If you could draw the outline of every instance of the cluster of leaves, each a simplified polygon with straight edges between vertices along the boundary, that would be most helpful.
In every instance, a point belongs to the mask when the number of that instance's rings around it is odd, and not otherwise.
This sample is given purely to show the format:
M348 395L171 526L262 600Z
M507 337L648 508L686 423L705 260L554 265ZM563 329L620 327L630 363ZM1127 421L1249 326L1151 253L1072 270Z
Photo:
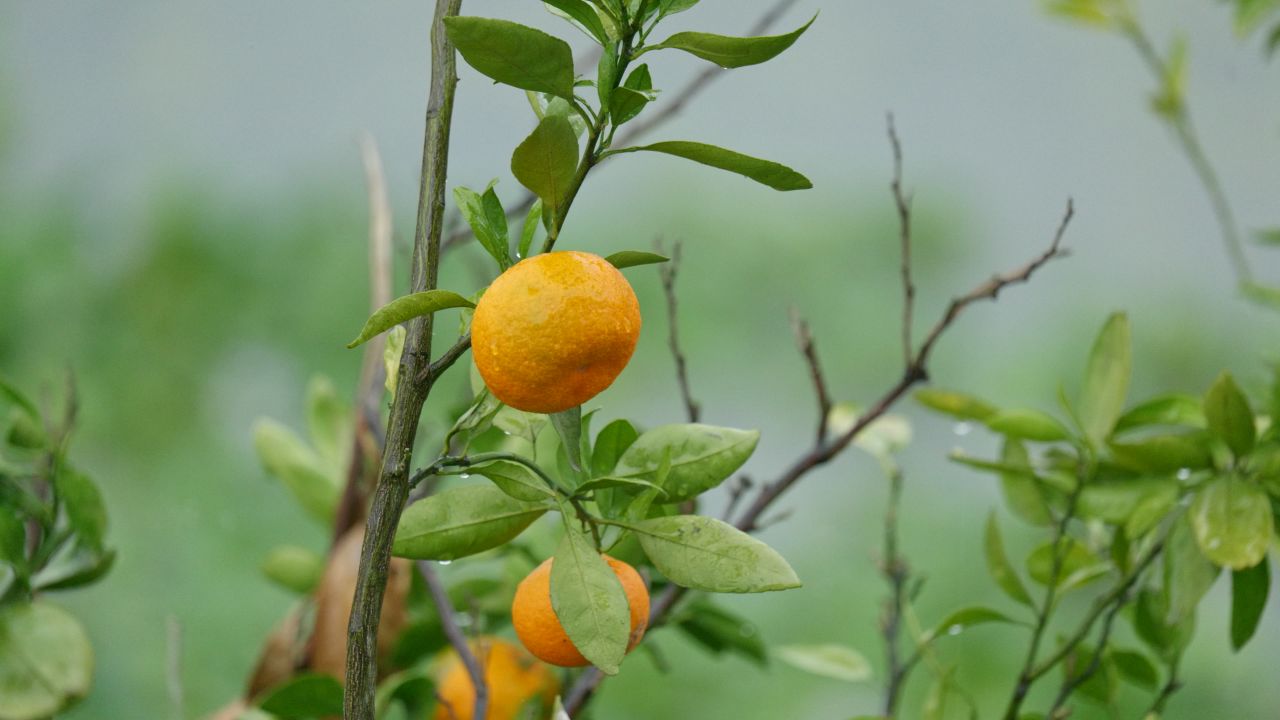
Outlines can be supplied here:
M99 490L92 480L69 461L68 450L76 403L70 392L66 411L57 419L45 417L29 398L13 386L0 379L0 409L8 412L0 424L0 567L0 701L0 717L4 720L35 720L49 716L77 702L87 693L93 674L93 653L85 630L74 616L44 598L46 593L80 587L97 581L111 569L116 553L105 545L107 515Z
M999 408L972 396L936 389L921 390L916 398L927 407L969 423L980 423L1003 438L1001 458L987 461L956 452L954 461L999 477L1008 510L1020 521L1046 532L1047 538L1027 555L1024 576L1009 559L995 514L988 519L984 542L987 565L995 585L1033 617L1026 621L989 608L966 608L944 622L922 644L981 622L999 621L1027 625L1037 638L1050 626L1060 602L1069 594L1093 589L1095 599L1081 627L1061 636L1056 650L1043 660L1032 655L1023 677L1032 683L1056 666L1062 667L1064 697L1074 692L1107 705L1115 704L1121 680L1161 696L1176 688L1178 663L1193 634L1197 605L1224 568L1231 573L1233 598L1230 640L1237 650L1253 636L1269 594L1268 552L1280 512L1280 433L1269 420L1280 411L1280 382L1274 387L1266 413L1257 413L1229 375L1222 374L1203 396L1165 395L1126 408L1131 365L1129 324L1124 314L1110 317L1092 349L1082 390L1074 403L1060 392L1061 417L1033 409ZM1122 611L1146 652L1112 643L1111 619ZM1025 578L1044 588L1042 600L1034 599Z
M1125 26L1136 22L1136 11L1133 0L1048 0L1047 7L1051 13L1076 21L1107 29L1126 30ZM1234 8L1234 30L1240 38L1247 38L1264 29L1264 50L1268 57L1274 56L1280 48L1280 0L1217 0Z

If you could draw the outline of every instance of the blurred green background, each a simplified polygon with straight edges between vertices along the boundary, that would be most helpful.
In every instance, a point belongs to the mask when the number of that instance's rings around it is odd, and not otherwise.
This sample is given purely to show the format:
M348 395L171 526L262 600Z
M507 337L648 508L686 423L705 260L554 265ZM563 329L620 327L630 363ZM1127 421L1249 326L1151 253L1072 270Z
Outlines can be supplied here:
M411 232L426 91L429 2L46 2L0 3L0 371L50 395L66 367L77 373L84 403L76 457L103 485L120 560L107 582L57 599L85 619L99 658L94 692L69 718L177 717L165 687L167 618L181 623L186 717L206 713L238 692L266 633L291 600L260 577L257 565L270 547L286 542L324 549L327 539L264 473L251 453L250 422L265 414L301 428L304 384L316 372L353 391L360 355L342 347L366 318L364 185L355 138L365 129L377 138L387 161L401 273ZM1146 106L1152 82L1124 41L1049 20L1034 2L802 2L777 27L821 17L793 49L769 65L729 72L652 138L704 140L790 164L814 179L813 191L783 194L669 157L622 156L601 167L580 195L561 245L599 252L649 247L657 236L686 242L679 292L691 380L708 422L763 430L749 473L765 481L807 447L815 415L804 366L793 347L786 311L793 305L810 320L838 399L866 404L898 376L897 254L884 114L895 112L915 196L921 320L931 322L949 296L1028 258L1046 244L1069 194L1078 203L1068 259L964 318L938 347L932 370L936 382L1008 403L1053 408L1059 382L1074 388L1095 329L1112 309L1127 309L1135 323L1136 394L1203 390L1223 367L1257 390L1276 357L1278 316L1238 299L1209 207L1186 163ZM872 461L852 454L814 474L780 504L795 515L764 533L805 579L801 591L726 599L773 643L848 642L880 664L876 625L883 588L875 567L885 485ZM1245 228L1280 224L1280 98L1277 66L1232 34L1230 12L1209 0L1143 3L1152 33L1163 42L1185 31L1191 48L1191 108ZM765 672L737 659L713 660L668 631L653 636L674 667L666 676L638 656L600 697L598 718L847 717L876 709L880 687L821 680L777 664ZM986 580L980 553L982 519L999 498L991 480L945 462L951 447L991 454L993 439L957 429L906 404L900 409L916 423L905 500L905 551L928 582L918 608L926 624L959 605L1009 605ZM1280 687L1267 681L1280 658L1280 618L1274 605L1252 645L1232 656L1227 639L1229 593L1221 581L1205 606L1171 718L1276 718ZM532 125L524 97L462 69L450 181L479 187L495 176L505 198L519 193L507 170L509 152ZM649 425L681 419L656 271L630 272L647 315L639 349L627 373L592 404ZM1025 643L1019 632L992 626L956 639L941 650L990 713L1007 693ZM668 25L738 34L772 3L705 1ZM584 38L532 2L469 0L463 11L533 23L584 47ZM655 86L672 92L702 67L688 56L652 55ZM443 285L470 294L483 255L473 246L447 260ZM439 389L427 414L434 426L466 393L460 383ZM1280 278L1280 263L1253 248L1258 275ZM1031 549L1033 536L1008 525L1014 554ZM909 688L914 708L925 690L923 675Z

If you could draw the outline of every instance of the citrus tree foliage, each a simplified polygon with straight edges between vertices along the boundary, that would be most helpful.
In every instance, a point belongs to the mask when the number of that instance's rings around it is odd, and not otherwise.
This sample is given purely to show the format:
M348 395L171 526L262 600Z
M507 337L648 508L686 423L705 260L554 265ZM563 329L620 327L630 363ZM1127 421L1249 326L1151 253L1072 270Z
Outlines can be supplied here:
M1123 682L1151 693L1156 711L1179 682L1179 662L1195 631L1198 604L1219 577L1228 576L1232 593L1230 643L1237 651L1252 639L1270 592L1268 552L1274 540L1280 505L1280 430L1270 422L1280 409L1280 376L1263 403L1253 403L1226 372L1200 393L1162 395L1133 402L1128 392L1132 364L1129 320L1119 313L1107 320L1091 350L1079 395L1063 394L1054 413L1030 408L1001 408L971 395L936 389L921 390L915 398L927 407L963 422L980 424L1002 439L1000 457L978 458L956 451L953 461L992 476L1000 485L1007 515L994 513L988 518L981 543L991 580L1011 601L1008 608L966 607L945 619L917 640L921 648L981 623L1003 623L1031 635L1032 651L1021 679L1031 686L1052 671L1062 673L1060 705L1074 692L1103 705L1113 705ZM1022 558L1010 552L1003 540L1003 527L1017 522L1040 530L1043 539ZM1089 613L1076 625L1058 619L1060 606L1073 595L1089 595ZM1112 641L1117 617L1128 623L1144 647L1132 647ZM952 693L955 679L943 677L941 693ZM1024 699L1015 694L1015 711ZM1006 717L1057 717L1013 714Z
M106 544L107 515L100 492L92 480L71 463L68 453L75 408L74 397L69 397L61 417L45 416L28 396L0 378L0 431L4 440L0 444L0 720L35 720L52 716L77 702L89 692L93 671L93 653L86 630L74 616L49 599L49 594L93 584L109 572L116 554Z

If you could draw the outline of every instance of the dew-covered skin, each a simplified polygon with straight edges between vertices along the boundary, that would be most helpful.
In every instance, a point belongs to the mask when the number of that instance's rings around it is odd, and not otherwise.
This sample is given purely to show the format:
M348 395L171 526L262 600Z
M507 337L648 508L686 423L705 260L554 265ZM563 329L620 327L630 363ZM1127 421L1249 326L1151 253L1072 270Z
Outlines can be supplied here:
M599 256L574 250L537 255L519 262L496 279L480 299L472 322L472 349L477 368L494 395L512 407L530 412L555 413L580 405L611 385L633 355L641 325L638 301L629 283L616 268Z

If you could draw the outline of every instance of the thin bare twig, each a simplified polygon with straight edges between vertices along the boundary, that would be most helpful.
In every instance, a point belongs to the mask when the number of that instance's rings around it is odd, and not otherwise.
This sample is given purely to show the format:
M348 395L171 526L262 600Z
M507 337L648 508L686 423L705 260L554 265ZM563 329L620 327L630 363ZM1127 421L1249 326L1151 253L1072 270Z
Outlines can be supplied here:
M887 116L888 134L892 150L894 170L891 188L899 220L900 233L901 259L900 271L904 295L902 330L902 340L904 363L910 364L913 354L913 343L912 339L914 303L916 289L912 276L911 251L912 226L909 195L904 192L902 184L903 164L901 144L895 128L893 114Z
M881 572L890 586L890 596L886 603L881 630L886 651L887 675L884 702L884 715L889 718L896 717L903 686L913 663L902 661L899 648L902 617L907 600L906 588L910 577L909 566L899 550L898 518L904 479L901 469L894 467L889 475L889 495L885 514L884 537L884 555L881 565Z
M700 416L700 405L692 396L687 373L687 362L679 341L678 310L678 303L675 284L682 256L682 242L678 240L672 244L669 262L660 264L659 269L661 281L666 299L668 323L668 345L675 364L677 382L689 422L698 423ZM664 253L664 246L660 238L654 242L659 255Z
M429 561L421 560L415 562L415 566L427 587L437 610L443 631L450 644L457 653L471 680L474 689L475 703L469 717L482 718L487 717L488 700L488 686L483 668L455 619L452 603L434 568Z
M820 445L827 439L832 403L831 396L822 371L813 336L809 325L799 314L798 310L791 307L791 322L797 345L806 361L818 405L818 419L816 433L816 443Z

